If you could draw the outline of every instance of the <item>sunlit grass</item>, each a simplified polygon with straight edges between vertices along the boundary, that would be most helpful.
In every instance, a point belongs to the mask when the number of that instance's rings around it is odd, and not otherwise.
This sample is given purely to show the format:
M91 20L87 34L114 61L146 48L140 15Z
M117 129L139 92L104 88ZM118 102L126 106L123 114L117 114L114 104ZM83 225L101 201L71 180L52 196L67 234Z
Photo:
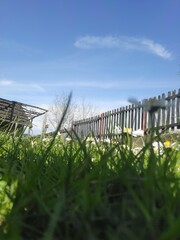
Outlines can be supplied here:
M42 137L23 136L23 133L15 132L8 133L0 132L0 239L16 239L31 240L42 239L46 240L63 239L87 240L96 239L109 240L130 239L134 240L145 239L157 239L162 240L179 239L180 219L179 215L180 209L180 153L178 140L168 139L164 140L161 134L151 135L149 140L141 136L139 143L134 139L129 131L125 132L120 138L101 139L101 141L90 136L82 139L74 132L68 132L68 139L63 139L58 133L70 101L70 97L59 125L53 137Z
M145 144L136 153L134 149L135 143L128 146L130 140L123 144L120 140L94 142L87 139L80 139L77 135L74 141L70 134L68 139L55 138L47 139L9 135L2 133L0 137L0 172L1 176L0 183L0 217L1 239L127 239L178 239L179 235L180 219L178 213L180 209L180 154L179 149L162 147L163 151L154 151L152 143Z

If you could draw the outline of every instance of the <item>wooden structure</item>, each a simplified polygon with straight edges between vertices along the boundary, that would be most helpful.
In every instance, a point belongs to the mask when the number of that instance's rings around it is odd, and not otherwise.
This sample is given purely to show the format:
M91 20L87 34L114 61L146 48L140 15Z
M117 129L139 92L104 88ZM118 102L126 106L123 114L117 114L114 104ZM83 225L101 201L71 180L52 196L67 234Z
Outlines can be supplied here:
M32 123L33 119L37 117L46 113L47 111L45 109L31 105L19 102L7 100L2 98L0 98L0 129L8 128L11 132L12 131L16 128L17 129L21 129L25 127L32 127Z
M146 99L142 101L137 105L133 104L128 106L119 108L114 110L103 113L94 117L73 122L72 127L80 137L84 137L90 134L94 136L99 138L103 137L108 137L109 135L116 134L115 130L116 126L120 127L122 129L126 128L130 128L133 130L143 129L146 132L151 127L150 114L147 110L146 112L144 106L143 102L151 100L150 99ZM163 101L166 103L167 107L166 109L159 108L154 114L154 128L164 129L166 128L172 130L180 128L180 88L176 94L176 91L168 92L167 97L163 92L163 94L153 98L153 99Z

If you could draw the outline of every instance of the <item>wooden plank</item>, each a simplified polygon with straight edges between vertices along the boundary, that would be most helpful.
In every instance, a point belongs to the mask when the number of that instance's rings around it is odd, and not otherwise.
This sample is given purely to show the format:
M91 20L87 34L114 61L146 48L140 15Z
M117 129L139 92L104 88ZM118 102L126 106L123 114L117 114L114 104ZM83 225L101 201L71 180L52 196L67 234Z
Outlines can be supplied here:
M176 91L174 91L176 90L172 91L172 101L171 105L172 103L171 107L172 111L171 109L171 124L174 125L175 121L175 105ZM171 128L174 129L174 128L175 127Z
M167 126L171 124L170 119L171 111L170 107L171 101L171 93L169 90L168 94L167 99L166 97L168 106L167 109L166 123L166 127Z
M100 125L100 131L99 135L100 141L102 139L103 131L103 129L104 125L103 127L104 123L104 113L101 114Z
M179 88L177 98L176 111L176 122L179 123L179 126L177 127L179 130L180 126L180 90Z
M161 121L160 125L163 126L163 130L166 124L166 110L164 109L162 109ZM162 99L164 102L166 98L164 92L162 95Z
M130 116L131 114L131 123L130 127L131 127L133 131L134 129L134 124L136 121L135 116L135 112L136 110L132 108L134 108L134 104L133 103L131 107L132 107L131 112Z
M162 110L160 107L157 111L156 127L157 126L158 128L161 124L162 120ZM160 95L158 97L158 101L161 101L162 99Z
M141 115L142 108L138 107L137 106L137 110L135 111L137 111L137 115L138 121L136 124L136 129L135 127L136 131L138 129L143 129L141 125L142 124L141 121L141 117L142 113ZM140 102L139 103L140 105Z

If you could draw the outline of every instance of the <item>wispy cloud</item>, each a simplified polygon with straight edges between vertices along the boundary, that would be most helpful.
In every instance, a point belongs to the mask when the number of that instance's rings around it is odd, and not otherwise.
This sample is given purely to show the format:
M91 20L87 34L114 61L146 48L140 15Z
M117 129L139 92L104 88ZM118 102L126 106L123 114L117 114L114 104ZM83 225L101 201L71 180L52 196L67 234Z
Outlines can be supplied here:
M28 92L43 92L46 90L43 87L37 84L32 82L28 83L26 83L18 82L6 79L0 79L0 88L1 86L0 93L2 90L2 93L6 92L7 93L14 92L18 93L19 92L27 93Z
M12 84L13 82L11 80L3 79L1 80L0 81L0 86L8 86Z
M161 81L153 81L153 85L151 80L148 81L140 79L132 79L134 80L128 79L125 80L125 79L117 81L115 80L107 80L103 81L99 79L96 81L90 79L86 79L86 81L67 81L57 82L43 83L42 86L44 88L48 88L48 89L52 88L56 88L59 87L72 89L79 88L87 88L91 89L95 88L96 89L109 90L118 89L122 90L123 89L127 90L132 89L161 89L163 84L164 89L165 88L169 88L171 84L172 83L165 83Z
M99 48L117 48L127 50L132 50L149 52L158 56L164 59L171 59L172 57L172 53L167 50L164 46L158 43L155 43L153 40L145 38L140 38L121 36L123 37L104 36L106 37L94 36L86 36L79 38L74 44L75 47L84 49Z
M114 87L114 83L107 82L95 81L63 81L61 82L57 82L45 83L44 82L43 87L61 87L78 88L76 87L81 88L98 88L107 89L112 88Z
M12 52L12 51L20 53L27 55L35 54L39 54L42 52L38 49L36 49L32 47L26 45L15 41L5 40L1 40L0 38L0 50L2 50L7 51L7 50Z

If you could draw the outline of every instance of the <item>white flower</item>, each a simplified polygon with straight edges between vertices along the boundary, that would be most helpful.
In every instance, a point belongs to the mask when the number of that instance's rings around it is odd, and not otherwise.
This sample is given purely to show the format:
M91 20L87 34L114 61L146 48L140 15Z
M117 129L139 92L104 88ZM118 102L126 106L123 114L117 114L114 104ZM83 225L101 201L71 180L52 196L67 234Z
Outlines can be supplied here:
M115 134L121 134L122 132L122 131L121 127L117 126L115 126L114 131Z
M66 141L69 142L73 140L69 137L66 137Z
M42 141L44 143L48 143L50 141L49 138L43 138Z
M137 148L133 148L132 150L135 155L136 155L143 149L140 147L135 147Z
M163 144L160 142L153 142L152 145L154 149L163 148Z
M109 138L105 138L103 141L106 143L110 144L110 142L111 142Z
M94 138L95 142L99 143L100 141L100 139L96 137Z
M140 129L133 131L132 134L133 137L139 137L144 136L144 131Z
M152 146L153 146L154 153L161 154L159 155L163 154L163 144L160 142L153 142Z
M123 149L130 150L129 146L124 144L121 145L121 146Z
M180 149L180 144L179 144L175 142L171 144L171 147L176 150L179 151Z
M32 142L31 140L31 145L33 148L36 143L37 145L37 141L33 140Z

